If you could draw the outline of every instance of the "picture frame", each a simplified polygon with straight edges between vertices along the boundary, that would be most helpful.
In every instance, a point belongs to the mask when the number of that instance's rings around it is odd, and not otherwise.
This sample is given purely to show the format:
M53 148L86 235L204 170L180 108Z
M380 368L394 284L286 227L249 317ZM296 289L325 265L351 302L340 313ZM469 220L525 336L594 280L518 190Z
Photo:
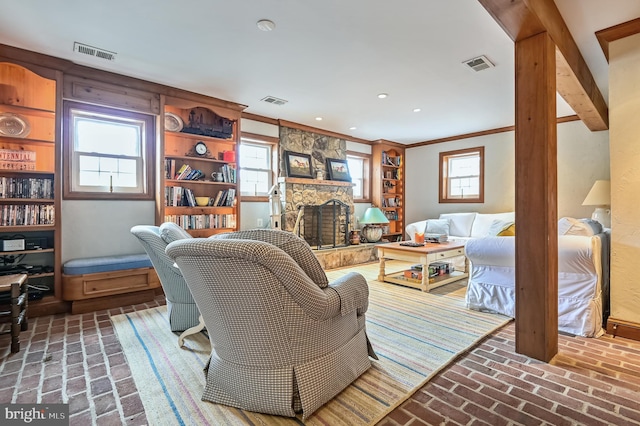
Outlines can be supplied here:
M289 151L285 151L284 154L287 177L313 178L311 162L311 155Z
M331 180L351 182L351 178L348 166L347 160L328 158L326 160L329 179Z

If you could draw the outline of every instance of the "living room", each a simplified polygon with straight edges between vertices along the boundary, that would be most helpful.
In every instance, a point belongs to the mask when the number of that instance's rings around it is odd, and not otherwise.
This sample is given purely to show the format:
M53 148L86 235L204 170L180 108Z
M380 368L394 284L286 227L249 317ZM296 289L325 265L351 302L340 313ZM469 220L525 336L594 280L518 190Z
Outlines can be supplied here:
M406 144L406 190L405 223L436 217L441 213L470 211L493 212L513 211L516 203L516 192L513 178L516 169L515 154L515 130L511 128L483 128L476 132L452 133L446 138L425 138L422 143ZM634 157L628 144L633 144L632 131L627 125L616 128L613 121L610 130L591 132L580 120L573 119L558 125L558 161L557 216L590 217L594 207L582 206L584 198L595 181L599 179L612 179L613 223L623 226L627 235L634 235L630 210L637 190L633 184L627 184L628 173L635 168L629 163ZM139 253L142 249L130 232L132 225L157 223L156 201L65 200L61 204L61 263L73 258ZM485 146L486 189L483 205L465 204L442 204L438 202L438 156L440 152L472 147ZM270 220L268 201L243 202L241 198L240 229L249 229L257 226L259 220L266 225ZM280 127L272 121L276 119L249 113L241 118L240 125L242 132L279 138ZM0 53L4 58L34 64L55 64L57 59L2 45ZM633 258L635 244L633 239L624 238L619 241L632 248L619 252L619 269L612 271L612 278L621 278L625 272L623 260ZM347 150L369 154L372 146L360 138L350 138L344 133ZM631 301L621 303L620 318L636 323L640 322ZM84 67L88 78L99 80L109 74L90 67ZM628 90L627 83L632 77L622 75L617 82L617 94ZM360 218L371 202L356 204L355 216ZM632 104L632 110L624 103L623 118L637 113L637 104ZM611 97L609 103L611 117L623 106L614 103L617 98ZM623 74L629 65L614 68L619 62L610 61L610 77L615 69ZM626 280L622 280L634 295L638 289ZM613 141L620 141L619 150L613 151ZM121 81L129 81L123 74L115 79ZM318 124L315 129L322 133L323 127ZM60 60L64 67L70 66L68 62ZM615 185L616 179L624 184ZM309 125L303 125L308 129L314 129ZM85 235L93 235L89 241Z

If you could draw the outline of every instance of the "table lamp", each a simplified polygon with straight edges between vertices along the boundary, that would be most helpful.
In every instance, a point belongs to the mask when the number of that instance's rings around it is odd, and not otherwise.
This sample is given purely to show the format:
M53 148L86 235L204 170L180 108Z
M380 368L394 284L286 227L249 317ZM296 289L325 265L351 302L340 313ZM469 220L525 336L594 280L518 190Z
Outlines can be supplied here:
M582 204L584 206L596 206L595 210L592 215L591 218L601 223L604 228L611 228L611 219L609 206L610 206L610 180L597 180L589 192Z
M389 221L382 211L376 207L371 207L366 210L364 215L360 222L361 224L365 225L362 230L362 234L367 242L376 242L381 239L383 232L382 227L379 225L389 223Z

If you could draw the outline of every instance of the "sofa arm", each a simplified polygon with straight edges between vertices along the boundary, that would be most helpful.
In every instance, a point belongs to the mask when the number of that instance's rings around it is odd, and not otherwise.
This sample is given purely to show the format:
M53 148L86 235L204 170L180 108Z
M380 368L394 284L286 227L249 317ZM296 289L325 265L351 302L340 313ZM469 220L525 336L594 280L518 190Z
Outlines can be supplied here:
M468 240L465 246L465 254L474 267L478 265L486 265L512 267L515 266L515 237L508 236L502 237L488 237L472 239Z
M420 232L420 233L424 232L426 226L427 220L422 220L424 221L420 221L408 224L405 228L405 233L408 240L413 240L416 232Z
M329 288L334 289L338 294L340 298L341 312L343 316L348 314L355 309L358 315L364 314L368 308L368 300L369 292L368 285L365 278L360 273L350 272L331 283Z

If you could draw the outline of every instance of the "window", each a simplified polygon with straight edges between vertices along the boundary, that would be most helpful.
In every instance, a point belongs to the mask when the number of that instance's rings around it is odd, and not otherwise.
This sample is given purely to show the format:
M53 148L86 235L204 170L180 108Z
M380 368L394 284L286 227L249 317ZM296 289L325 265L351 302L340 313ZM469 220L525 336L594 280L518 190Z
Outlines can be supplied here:
M484 203L484 147L472 148L440 153L440 180L439 199L440 203Z
M273 157L275 151L275 138L265 136L253 135L250 137L243 134L240 144L239 153L239 160L240 194L246 202L247 197L259 197L253 199L256 201L261 200L265 200L274 182L275 170L274 172L276 162Z
M64 185L64 198L79 198L94 199L98 198L121 199L154 199L153 180L154 171L153 150L155 138L154 116L99 106L67 101L64 107L64 132L65 166L68 170Z
M370 164L370 155L356 152L349 151L347 154L347 160L352 183L354 183L353 191L354 201L361 202L370 202L370 174L369 170Z

